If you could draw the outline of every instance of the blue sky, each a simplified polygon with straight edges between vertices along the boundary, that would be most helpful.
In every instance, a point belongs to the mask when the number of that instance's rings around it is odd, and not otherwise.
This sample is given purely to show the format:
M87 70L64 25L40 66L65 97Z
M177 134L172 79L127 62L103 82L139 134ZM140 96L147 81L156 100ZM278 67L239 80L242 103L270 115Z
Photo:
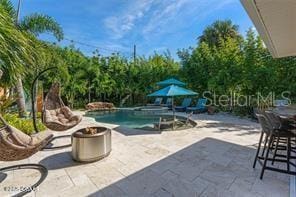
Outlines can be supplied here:
M23 0L21 12L21 17L36 12L50 15L55 18L64 29L65 38L98 47L100 52L104 55L108 55L113 51L118 51L126 57L131 57L134 43L137 45L137 54L148 56L156 52L162 53L168 49L175 58L176 56L176 50L196 45L196 39L202 32L204 28L216 20L230 19L236 24L240 25L240 32L244 34L249 27L253 27L253 25L239 1L240 0L89 0L85 1L79 0ZM77 44L74 44L87 55L91 55L95 48ZM54 41L53 37L49 35L41 35L40 38L45 40ZM70 44L70 40L64 40L58 44L65 46ZM12 1L16 6L17 0Z

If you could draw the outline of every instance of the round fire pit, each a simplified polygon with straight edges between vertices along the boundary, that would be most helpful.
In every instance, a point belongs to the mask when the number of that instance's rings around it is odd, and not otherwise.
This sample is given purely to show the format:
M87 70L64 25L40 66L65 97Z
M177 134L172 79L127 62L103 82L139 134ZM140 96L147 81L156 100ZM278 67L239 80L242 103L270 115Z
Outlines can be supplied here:
M82 162L90 162L98 160L108 156L111 151L111 130L105 127L86 127L88 128L81 129L73 133L71 138L72 144L72 156L74 160Z

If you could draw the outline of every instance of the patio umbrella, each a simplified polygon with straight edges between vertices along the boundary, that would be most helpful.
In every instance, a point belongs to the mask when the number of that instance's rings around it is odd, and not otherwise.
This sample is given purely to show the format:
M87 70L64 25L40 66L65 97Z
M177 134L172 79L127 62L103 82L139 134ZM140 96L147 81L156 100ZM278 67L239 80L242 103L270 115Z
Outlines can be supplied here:
M168 86L155 92L148 95L150 97L172 97L172 104L173 116L175 117L174 101L174 97L177 96L192 96L197 95L199 94L195 92L188 89L183 88L176 85L171 85L169 86Z
M185 83L174 78L171 78L163 81L161 81L157 83L156 84L160 86L176 85L180 86L184 86L186 85Z

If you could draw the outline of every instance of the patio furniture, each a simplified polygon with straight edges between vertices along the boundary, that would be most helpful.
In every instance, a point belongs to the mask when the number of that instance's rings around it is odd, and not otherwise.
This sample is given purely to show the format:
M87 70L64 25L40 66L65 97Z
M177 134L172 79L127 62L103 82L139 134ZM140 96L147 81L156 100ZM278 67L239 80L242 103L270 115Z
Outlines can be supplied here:
M63 102L60 95L60 83L53 83L43 103L42 116L42 121L45 126L50 129L56 131L65 131L75 126L81 122L82 118L81 116L75 115L72 112ZM53 69L57 69L57 67L51 67L42 71L35 77L31 86L32 110L33 123L34 127L36 133L40 133L37 126L37 118L35 110L35 94L36 96L35 87L37 82L42 75L47 72ZM68 144L64 145L52 147L47 146L42 149L57 149L61 148L70 147L72 144ZM71 135L60 135L62 136L53 137L49 143L57 139L62 138L67 138Z
M180 124L185 125L187 126L190 122L190 120L193 114L193 112L191 112L187 117L185 121L184 122L174 117L172 118L174 119L168 119L170 120L160 117L159 122L154 124L154 128L157 128L160 132L163 129L172 128L173 130L175 129L175 125Z
M72 111L66 106L64 104L60 96L60 84L58 83L54 83L46 96L43 104L42 119L43 124L48 128L54 131L65 131L74 127L80 123L82 119L82 117L78 115L74 115ZM57 146L46 146L42 149L57 149L69 147L72 145L70 143L68 144ZM49 143L49 144L53 142L55 140L62 138L68 138L72 136L70 135L59 135L61 136L56 136L51 139Z
M288 121L282 119L272 111L265 111L265 114L274 129L278 130L280 132L292 132L295 127L291 126ZM279 144L282 143L286 143L285 139L283 138L277 137L279 138L276 138L275 148L273 155L273 159L272 164L274 164L274 159L277 157L283 157L286 155L282 155L278 154L278 150L286 150L286 147L282 145ZM296 139L296 134L295 136L295 141ZM291 151L293 151L292 148Z
M74 160L81 162L90 162L98 160L103 158L109 155L111 151L111 130L107 128L103 127L91 127L87 128L81 129L73 133L71 138L72 144L72 156ZM92 133L86 133L86 129L92 131Z
M164 129L171 128L174 130L175 129L175 125L177 121L174 116L172 119L165 119L161 117L159 118L159 122L154 124L154 128L156 128L160 131Z
M161 96L164 97L171 97L172 99L172 103L173 119L175 122L175 115L174 98L176 96L191 96L199 94L197 93L192 91L176 85L170 85L153 93L148 95L150 98L150 96L157 97ZM191 103L191 98L190 101ZM188 107L190 104L189 102L189 104Z
M193 115L193 112L190 112L187 117L185 123L184 121L184 125L186 125L186 126L190 123L192 115Z
M0 121L2 126L0 129L0 161L16 161L25 159L31 156L43 148L51 139L53 135L48 132L40 132L35 135L31 136L27 135L21 131L7 124L5 120L0 116ZM33 190L25 190L15 195L16 196L22 196L30 192L35 189L44 181L47 176L48 172L46 168L42 165L38 164L19 164L21 165L16 165L0 168L0 173L4 173L8 171L24 169L31 169L38 170L41 174L39 180L30 187Z
M284 99L280 100L274 100L274 106L279 107L284 106L288 106L289 105L289 101Z
M261 125L262 129L256 154L255 159L253 164L253 168L257 167L256 166L256 162L258 161L262 166L261 174L260 175L260 179L262 179L264 174L265 170L277 171L278 172L285 173L293 175L296 175L296 171L291 171L290 166L296 166L296 164L291 161L292 159L296 159L295 157L291 156L291 149L292 151L291 143L292 145L291 140L296 137L293 133L287 130L283 130L281 129L277 126L275 127L276 123L272 123L270 119L267 118L267 115L263 114L256 114ZM274 144L275 140L277 145L279 142L283 142L285 146L284 146L286 151L286 155L278 155L276 152L271 158L269 154L271 150L275 149ZM277 162L283 162L287 164L287 170L268 166L267 163L268 161ZM261 144L264 136L265 134L265 140L261 156L259 156L261 149ZM275 157L280 157L285 159L278 159Z
M182 103L181 106L176 106L175 109L177 111L182 112L186 111L187 107L189 107L191 105L192 99L190 98L185 98Z
M48 93L45 98L43 106L43 124L48 128L55 131L64 131L69 129L75 126L81 122L82 117L78 115L74 115L72 111L64 104L60 96L60 84L58 83L54 83L50 89Z
M147 106L160 106L162 102L163 98L159 97L157 97L154 102L153 104L147 104Z
M167 107L171 109L172 107L172 100L173 102L172 98L167 98L166 101L166 103L161 105L164 107Z
M198 100L195 107L188 107L186 108L186 112L190 112L199 113L205 112L207 111L206 102L207 104L207 99L203 98L202 98L198 99Z

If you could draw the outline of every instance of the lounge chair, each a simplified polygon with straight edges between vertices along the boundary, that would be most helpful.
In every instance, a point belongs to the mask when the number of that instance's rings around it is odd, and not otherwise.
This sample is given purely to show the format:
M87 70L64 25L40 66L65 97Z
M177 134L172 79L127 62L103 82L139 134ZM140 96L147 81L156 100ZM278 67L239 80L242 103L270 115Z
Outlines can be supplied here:
M175 109L177 111L182 112L186 111L187 107L189 107L192 101L192 99L190 98L185 98L182 103L181 106L176 106Z
M288 106L289 105L289 101L285 99L281 99L283 100L274 100L274 105L275 107L279 107Z
M199 98L195 107L187 107L186 112L190 112L199 113L205 112L207 111L206 102L207 104L207 99L204 98L200 98L200 100Z
M161 117L160 116L159 122L154 124L154 128L157 128L160 132L163 129L172 128L174 130L176 125L185 125L187 126L190 122L191 116L192 118L193 113L192 112L187 116L186 120L180 120L174 117L174 118L167 120L169 119L165 119Z
M167 97L166 102L165 104L162 104L162 106L170 108L172 108L172 98L168 98Z
M154 124L154 128L158 129L160 131L164 129L171 128L174 130L175 126L175 125L177 121L175 118L169 119L165 118L167 119L165 119L161 117L159 118L159 122Z
M27 135L21 131L7 124L7 123L0 115L0 161L17 161L29 158L31 156L36 153L49 143L53 136L50 132L46 131L41 132L31 136ZM48 173L46 167L40 164L25 164L21 164L0 168L0 174L8 175L5 172L16 170L13 176L16 178L21 179L17 175L17 170L22 169L29 169L38 170L41 174L39 180L27 188L32 188L32 190L28 189L29 190L21 190L21 192L13 196L23 196L39 186L44 180ZM0 180L0 184L1 182L4 180Z
M156 98L153 104L147 104L147 106L160 106L162 102L163 99L161 97L157 97L159 98Z

